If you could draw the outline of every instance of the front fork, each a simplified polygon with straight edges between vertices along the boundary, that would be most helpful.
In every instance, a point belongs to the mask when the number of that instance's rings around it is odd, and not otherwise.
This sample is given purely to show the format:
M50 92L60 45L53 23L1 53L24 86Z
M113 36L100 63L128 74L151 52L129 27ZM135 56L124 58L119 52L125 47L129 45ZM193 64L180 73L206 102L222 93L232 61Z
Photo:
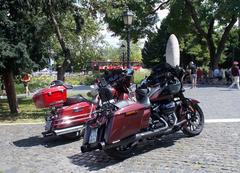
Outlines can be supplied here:
M180 100L181 100L181 104L179 112L181 118L179 119L187 119L187 121L192 120L192 118L196 117L194 116L196 111L195 110L194 105L201 103L198 100L190 98L186 98L183 94L182 92L179 96Z

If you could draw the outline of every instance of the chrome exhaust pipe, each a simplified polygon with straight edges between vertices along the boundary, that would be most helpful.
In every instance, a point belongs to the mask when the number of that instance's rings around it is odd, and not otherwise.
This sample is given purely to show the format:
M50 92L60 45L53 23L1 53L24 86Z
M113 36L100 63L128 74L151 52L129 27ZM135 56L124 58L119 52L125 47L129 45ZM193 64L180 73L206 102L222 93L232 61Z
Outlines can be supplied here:
M165 130L167 130L169 127L166 121L162 118L159 118L164 122L165 126L159 129L156 129L152 131L148 131L146 132L136 134L136 136L137 140L141 140L145 138L149 138L159 135L164 134Z
M81 131L83 130L84 126L85 125L78 125L80 126L76 126L62 129L57 130L53 130L53 131L57 136L65 134L70 133Z

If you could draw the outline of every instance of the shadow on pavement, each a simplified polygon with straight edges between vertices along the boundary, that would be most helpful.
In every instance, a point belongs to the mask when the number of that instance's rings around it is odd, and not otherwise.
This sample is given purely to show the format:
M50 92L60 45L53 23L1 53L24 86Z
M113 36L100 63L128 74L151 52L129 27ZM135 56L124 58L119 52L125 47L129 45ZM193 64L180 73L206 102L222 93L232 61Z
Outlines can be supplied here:
M94 152L80 153L69 157L69 158L73 164L80 166L84 166L85 167L90 171L97 171L107 167L115 164L119 162L118 160L114 160L114 159L108 156L103 152L105 151L92 151Z
M58 146L68 144L77 140L68 140L61 137L56 136L48 137L44 138L39 136L33 136L25 139L21 139L13 142L14 145L18 147L32 147L41 145L47 148L55 147Z
M69 157L69 158L73 164L86 167L89 171L97 171L113 165L119 163L120 161L112 158L105 154L104 151L91 151L93 152L81 153L77 154ZM146 153L157 148L166 148L171 146L179 139L187 137L182 133L176 133L161 138L159 139L147 141L139 144L132 156L132 157Z

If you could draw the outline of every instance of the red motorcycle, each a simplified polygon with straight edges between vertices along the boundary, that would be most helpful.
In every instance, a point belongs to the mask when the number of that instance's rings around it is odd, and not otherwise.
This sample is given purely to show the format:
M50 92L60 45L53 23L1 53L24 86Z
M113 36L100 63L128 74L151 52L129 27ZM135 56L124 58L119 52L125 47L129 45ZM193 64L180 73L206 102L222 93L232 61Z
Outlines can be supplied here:
M136 95L137 102L126 100L115 102L109 102L113 97L107 87L103 84L98 92L103 102L102 106L97 108L96 111L92 112L94 115L92 119L87 122L82 146L81 147L81 152L87 152L98 149L103 150L110 156L119 159L123 159L130 156L139 142L160 137L181 130L188 136L194 136L200 134L203 129L204 123L204 116L202 111L198 104L197 100L186 98L183 93L184 91L182 84L182 80L184 76L184 72L182 69L173 67L167 64L165 64L153 69L151 75L142 82L141 86L137 88L135 93Z
M74 86L64 84L62 81L53 81L48 88L45 88L36 93L33 97L33 100L37 108L51 108L51 111L47 114L46 118L45 131L42 133L44 137L54 135L61 136L65 137L69 139L75 139L80 137L83 135L84 125L93 115L92 112L96 110L97 105L101 105L101 100L98 94L98 82L93 86L91 91L92 95L92 100L89 100L80 95L71 97L67 97L67 89L72 89ZM130 80L132 74L126 72L114 77L108 76L108 89L110 89L113 96L115 100L129 99L129 93L128 88L130 85Z

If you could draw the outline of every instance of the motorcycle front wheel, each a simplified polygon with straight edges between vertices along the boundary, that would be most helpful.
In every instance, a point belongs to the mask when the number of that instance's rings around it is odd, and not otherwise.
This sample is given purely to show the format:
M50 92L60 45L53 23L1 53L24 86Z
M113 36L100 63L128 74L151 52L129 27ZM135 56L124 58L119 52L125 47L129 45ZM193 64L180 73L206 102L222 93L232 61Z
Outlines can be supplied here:
M122 160L128 158L134 154L134 149L135 151L136 146L133 146L129 145L127 146L121 146L108 149L105 149L104 152L109 156L113 158L118 160Z
M187 120L186 124L183 125L182 130L184 134L190 137L198 135L202 132L204 125L204 115L201 109L198 104L191 105L191 108L187 108L187 114L191 115L189 116L191 117Z

